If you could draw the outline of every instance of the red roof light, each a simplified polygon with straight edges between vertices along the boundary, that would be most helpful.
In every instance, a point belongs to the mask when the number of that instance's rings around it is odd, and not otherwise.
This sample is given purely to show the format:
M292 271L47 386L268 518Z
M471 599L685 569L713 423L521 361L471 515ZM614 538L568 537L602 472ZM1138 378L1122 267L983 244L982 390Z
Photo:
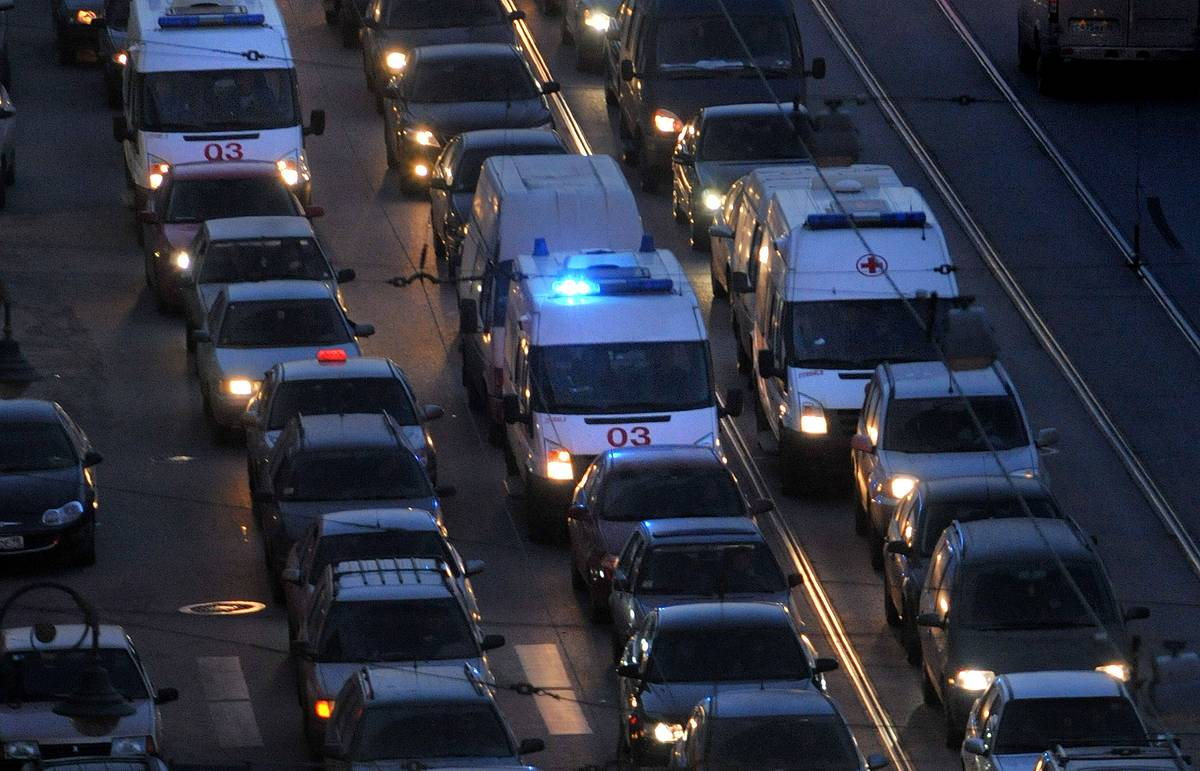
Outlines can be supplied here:
M317 361L323 363L343 363L347 361L347 352L341 349L323 349L317 351Z

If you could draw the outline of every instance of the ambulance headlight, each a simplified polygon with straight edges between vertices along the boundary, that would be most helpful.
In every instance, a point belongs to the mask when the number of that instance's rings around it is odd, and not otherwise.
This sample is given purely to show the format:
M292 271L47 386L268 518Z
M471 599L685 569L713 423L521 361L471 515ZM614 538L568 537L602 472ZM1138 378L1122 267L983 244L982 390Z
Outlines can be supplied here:
M170 169L170 164L163 159L148 153L147 159L148 163L147 181L149 189L154 190L160 187L166 175Z
M561 448L547 450L547 459L546 466L548 479L569 481L574 479L574 471L570 452Z
M664 134L676 135L681 131L683 126L682 121L671 111L660 108L655 110L652 117L654 126L657 132Z
M991 685L995 678L995 673L990 670L964 669L957 672L953 680L953 684L960 689L972 692L980 692L985 690Z
M276 161L276 165L281 178L288 187L295 187L302 182L307 182L311 177L306 158L302 151L294 151Z
M887 489L891 497L898 499L904 498L914 489L918 480L914 477L906 475L897 475L890 478Z
M189 270L191 266L191 259L190 254L186 251L181 251L176 253L172 259L172 262L176 269L183 271Z
M602 33L606 32L612 24L612 18L609 14L599 11L595 11L591 9L584 9L583 21L586 26L597 32Z
M394 50L387 53L384 60L385 66L390 73L397 74L403 70L407 65L408 58L405 52Z
M259 389L260 383L255 381L244 378L231 378L224 381L223 385L225 392L233 396L242 397L249 397Z
M821 405L811 402L803 402L801 406L800 429L802 433L813 435L825 435L828 431L827 419Z
M682 724L659 722L654 725L653 733L655 741L663 744L674 743L683 737L683 729Z
M710 212L715 212L723 206L725 200L725 196L715 190L707 189L702 192L701 197L701 202L704 209Z

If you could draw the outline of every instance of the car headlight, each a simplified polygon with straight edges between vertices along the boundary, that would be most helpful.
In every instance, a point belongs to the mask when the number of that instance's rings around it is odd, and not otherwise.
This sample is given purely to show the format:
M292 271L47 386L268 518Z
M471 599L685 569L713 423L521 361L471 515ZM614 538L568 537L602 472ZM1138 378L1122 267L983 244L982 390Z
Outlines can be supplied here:
M62 526L79 519L83 514L84 508L81 502L77 501L71 501L61 506L45 511L42 516L42 524L49 526Z
M714 190L709 189L703 191L701 195L701 202L705 210L712 212L718 211L724 204L725 196Z
M888 488L891 497L898 499L904 498L914 489L918 480L914 477L903 475L898 475L890 478Z
M330 718L335 705L335 700L327 699L319 699L314 702L314 714L319 719L326 720Z
M148 165L147 180L148 186L153 190L161 186L166 174L170 171L170 165L165 160L148 153L147 158Z
M91 25L97 18L97 14L94 10L84 9L78 9L75 14L74 19L76 23L84 25Z
M682 121L672 112L661 108L655 110L652 117L655 130L662 134L677 135L682 129Z
M412 141L421 146L435 148L440 147L440 143L433 131L425 128L406 129L405 133Z
M124 67L128 62L128 52L122 49L115 52L112 56L112 61L119 66Z
M181 251L176 253L172 260L173 265L180 271L186 271L190 269L191 265L191 259L190 254L186 251Z
M654 739L660 743L673 743L682 738L683 734L682 724L659 722L654 725L653 732Z
M282 179L288 187L294 187L302 182L307 182L311 177L306 158L303 151L296 150L276 161L276 166Z
M594 11L591 9L585 9L583 15L583 21L584 25L598 32L603 33L609 29L612 23L612 18L609 14L599 11Z
M400 72L406 67L408 59L407 54L401 51L390 51L385 56L384 60L385 66L391 73L396 74Z
M571 453L565 449L557 448L547 450L546 470L548 478L556 480L574 480L574 474Z
M249 397L257 391L260 385L259 382L244 378L231 378L224 381L223 386L226 393L235 396L242 396Z
M955 686L962 690L974 692L984 691L991 685L995 678L995 673L990 670L966 669L957 672L953 682Z
M1130 677L1130 668L1127 664L1119 662L1115 662L1096 667L1095 671L1103 673L1121 682L1127 682Z
M27 740L17 740L3 743L4 758L15 759L35 759L40 757L40 749L37 741Z
M828 423L822 406L814 402L802 401L801 405L800 428L801 432L806 434L823 435L828 432Z
M112 740L111 749L111 755L143 755L147 753L148 740L146 736L134 736L132 737L116 737Z

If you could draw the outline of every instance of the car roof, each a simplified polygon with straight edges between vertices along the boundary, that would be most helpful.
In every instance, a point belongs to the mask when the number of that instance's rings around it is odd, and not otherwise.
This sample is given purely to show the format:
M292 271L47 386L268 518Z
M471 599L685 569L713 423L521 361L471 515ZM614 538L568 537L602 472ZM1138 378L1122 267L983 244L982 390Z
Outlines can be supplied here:
M363 668L369 688L366 700L368 706L381 703L442 701L454 701L478 703L491 703L487 689L476 685L466 674L464 665L424 665L420 667L382 666L367 666Z
M497 58L498 57L511 57L519 60L519 55L512 45L505 43L455 43L449 44L428 45L416 47L413 51L414 58L418 57L423 61L442 61Z
M787 716L838 716L839 712L831 698L817 689L772 689L725 691L707 697L701 702L710 719L732 719L756 717Z
M608 458L614 468L679 466L688 467L699 467L710 466L720 468L725 467L716 453L711 447L694 445L658 445L649 447L610 449L597 459Z
M1049 671L1010 673L1002 675L1013 699L1078 698L1117 697L1126 696L1121 684L1111 676L1100 672L1085 670L1071 671Z
M778 603L762 602L706 602L662 607L658 609L660 629L686 629L723 627L785 625L789 622L786 609Z
M552 130L536 129L482 129L460 133L462 147L466 150L486 148L562 147L565 155L567 151L560 136Z
M347 357L346 361L332 362L319 362L314 359L294 360L276 365L279 369L280 381L356 378L402 379L398 366L386 357Z
M953 374L957 388L954 393L950 392L950 370L943 362L906 362L881 366L888 370L892 387L892 397L898 399L933 398L946 398L954 395L977 396L1003 395L1009 393L1007 381L998 362L993 362L987 366L975 369L955 370Z
M54 624L56 634L52 641L45 643L35 640L33 626L3 628L2 632L3 636L3 647L5 651L53 650L58 651L74 649L86 650L91 644L91 634L87 626L82 624ZM126 634L121 626L102 623L99 627L99 646L103 649L115 649L128 650Z
M310 222L306 217L298 216L254 216L213 219L205 221L202 226L210 239L215 241L268 238L315 238L315 233Z
M763 541L763 536L753 521L746 517L683 517L681 518L655 519L642 522L640 527L654 545L661 545L668 542L687 543L754 543Z
M289 428L293 422L301 437L301 443L306 451L315 451L335 449L382 447L405 447L393 420L385 412L375 413L357 413L295 416L289 420Z
M334 584L334 596L337 601L352 601L442 599L453 596L453 591L448 584L452 580L445 564L438 560L418 558L383 558L343 561L327 567Z
M712 118L727 118L753 116L759 116L780 115L781 111L780 105L772 102L763 102L759 103L746 103L707 106L701 110L705 120ZM789 118L796 115L805 114L806 110L802 106L800 112L796 112L789 106L783 106L782 113Z
M320 281L289 279L255 282L240 282L226 285L223 291L229 302L270 301L333 299L333 294L327 285Z
M216 161L214 162L197 162L177 164L171 167L170 174L173 179L235 179L268 176L280 179L277 165L267 161Z
M49 422L59 423L60 419L56 409L56 403L48 400L22 399L14 399L10 400L0 400L0 422Z
M424 509L408 508L375 508L358 510L333 512L320 517L320 537L326 537L361 533L365 531L425 531L441 533L441 529L432 513Z
M1094 559L1094 554L1080 536L1075 526L1067 520L1018 518L990 519L954 523L962 537L964 560L974 562L999 562L1018 565L1031 558L1049 558L1048 546L1060 559Z
M1053 499L1052 494L1040 479L1032 479L1016 476L980 475L926 480L920 483L927 500L938 502L964 500L975 500L983 498L1010 498L1018 494L1021 498L1040 499Z

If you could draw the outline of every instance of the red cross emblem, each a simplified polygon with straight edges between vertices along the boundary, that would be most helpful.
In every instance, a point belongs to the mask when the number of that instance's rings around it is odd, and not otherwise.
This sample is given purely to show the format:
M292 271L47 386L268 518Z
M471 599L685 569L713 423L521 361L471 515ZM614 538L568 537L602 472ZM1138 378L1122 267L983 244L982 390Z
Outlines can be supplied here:
M866 254L857 261L856 267L859 273L868 276L875 276L883 274L887 271L887 263L885 259L880 256L873 254Z

